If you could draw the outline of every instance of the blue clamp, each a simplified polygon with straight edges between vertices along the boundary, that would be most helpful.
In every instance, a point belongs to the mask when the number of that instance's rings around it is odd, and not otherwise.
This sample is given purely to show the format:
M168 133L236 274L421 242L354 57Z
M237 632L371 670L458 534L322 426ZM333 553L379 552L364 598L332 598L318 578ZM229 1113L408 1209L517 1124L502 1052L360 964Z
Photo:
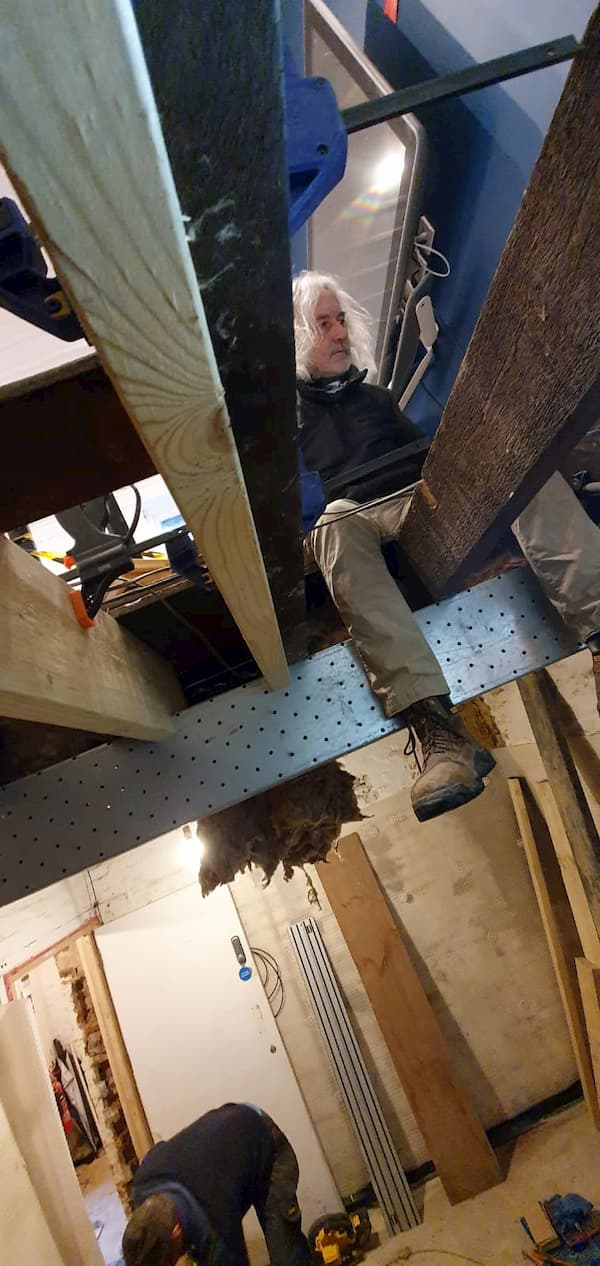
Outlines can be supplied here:
M0 307L45 331L67 341L78 340L86 336L57 278L48 276L48 266L32 228L25 219L15 201L7 197L0 199Z
M309 217L343 177L347 158L347 135L334 92L328 81L320 77L302 78L296 71L291 55L286 48L284 56L285 98L285 114L290 206L289 215L289 228L292 235L299 230Z

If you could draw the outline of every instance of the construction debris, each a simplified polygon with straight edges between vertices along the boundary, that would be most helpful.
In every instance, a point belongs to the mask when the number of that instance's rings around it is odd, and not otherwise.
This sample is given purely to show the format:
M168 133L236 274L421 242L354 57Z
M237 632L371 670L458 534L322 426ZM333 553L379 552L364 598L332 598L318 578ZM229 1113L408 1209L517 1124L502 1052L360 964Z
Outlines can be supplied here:
M220 885L231 882L237 874L256 864L263 869L266 887L281 862L286 880L291 878L295 869L324 859L338 838L343 824L362 820L364 816L357 803L353 776L334 761L198 822L198 832L204 844L199 878L203 895L207 895Z

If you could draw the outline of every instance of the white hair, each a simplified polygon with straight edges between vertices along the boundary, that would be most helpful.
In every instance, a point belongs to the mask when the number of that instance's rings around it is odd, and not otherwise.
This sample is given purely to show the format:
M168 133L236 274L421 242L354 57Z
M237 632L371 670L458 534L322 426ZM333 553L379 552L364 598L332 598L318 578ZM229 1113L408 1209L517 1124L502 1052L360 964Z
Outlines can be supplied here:
M368 379L376 382L377 372L374 356L374 344L369 313L342 288L337 278L331 275L310 270L304 270L295 277L292 284L293 296L296 369L299 379L311 378L310 365L312 349L319 332L315 317L315 310L322 290L330 291L337 299L340 309L345 315L352 362L361 370L368 369Z

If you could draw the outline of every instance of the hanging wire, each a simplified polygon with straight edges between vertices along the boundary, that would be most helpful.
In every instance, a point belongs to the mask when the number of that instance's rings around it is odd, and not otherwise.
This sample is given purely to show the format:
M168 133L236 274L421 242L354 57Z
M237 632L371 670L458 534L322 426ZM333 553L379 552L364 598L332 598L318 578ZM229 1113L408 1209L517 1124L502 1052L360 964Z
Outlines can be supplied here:
M243 680L242 676L236 666L229 664L207 636L182 613L178 610L152 586L143 584L137 579L132 579L122 576L118 579L127 589L131 589L142 598L148 592L168 611L174 619L202 644L211 657L217 661L225 671L239 681ZM146 575L153 575L156 573L152 572Z
M417 486L417 482L396 491L364 503L360 503L347 510L337 513L325 509L320 521L312 528L308 535L331 525L346 518L401 497L408 497L414 492Z
M274 1018L278 1017L284 1005L285 999L285 993L282 976L277 960L269 952L257 947L250 946L251 952L258 964L261 964L265 972L264 979L260 967L257 967L262 984L273 1011ZM275 983L271 985L270 980L271 972L275 977ZM279 998L275 1001L278 994Z

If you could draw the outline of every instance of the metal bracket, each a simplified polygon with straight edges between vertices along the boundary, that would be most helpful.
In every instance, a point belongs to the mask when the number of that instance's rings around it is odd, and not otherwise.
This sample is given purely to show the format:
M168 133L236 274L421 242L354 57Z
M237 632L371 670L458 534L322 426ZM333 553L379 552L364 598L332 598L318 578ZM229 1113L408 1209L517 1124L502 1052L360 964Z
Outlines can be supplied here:
M206 816L337 757L343 756L401 728L399 717L385 718L371 691L352 644L346 642L292 667L288 689L271 693L258 680L179 713L174 734L159 743L113 741L53 767L0 788L0 902L10 901L154 838L193 819ZM529 569L522 568L416 613L415 618L445 672L454 702L461 702L574 652L579 644L547 602Z
M582 46L573 36L569 35L557 40L538 45L445 75L439 76L343 110L342 116L348 135L382 122L386 122L405 114L411 113L420 107L470 93L572 59Z

